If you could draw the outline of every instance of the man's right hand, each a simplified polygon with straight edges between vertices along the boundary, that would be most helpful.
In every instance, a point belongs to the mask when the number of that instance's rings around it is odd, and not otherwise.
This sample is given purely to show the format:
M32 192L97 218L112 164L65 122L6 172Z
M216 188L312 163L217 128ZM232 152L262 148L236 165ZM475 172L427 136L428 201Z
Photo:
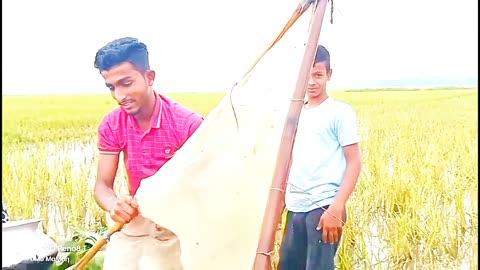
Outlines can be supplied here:
M131 196L126 196L123 198L116 198L113 202L110 208L109 212L111 219L115 221L123 224L127 224L139 214L137 200Z

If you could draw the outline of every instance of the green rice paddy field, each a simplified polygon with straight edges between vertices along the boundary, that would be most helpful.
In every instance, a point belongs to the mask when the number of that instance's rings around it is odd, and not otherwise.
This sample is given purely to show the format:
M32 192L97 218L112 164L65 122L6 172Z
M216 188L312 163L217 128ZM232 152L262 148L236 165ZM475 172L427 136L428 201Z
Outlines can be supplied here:
M345 228L338 264L340 269L478 269L478 116L478 89L436 89L420 90L390 89L388 90L340 91L329 92L333 97L350 103L357 112L362 140L363 169L356 189L348 205L349 221ZM2 141L2 198L13 219L44 218L44 231L56 240L69 238L75 228L95 232L106 225L105 215L95 203L92 190L96 169L96 154L95 139L97 126L104 115L117 106L109 95L54 95L50 96L3 96ZM206 116L225 94L177 93L169 96ZM117 176L125 180L124 172ZM119 191L126 187L118 185Z

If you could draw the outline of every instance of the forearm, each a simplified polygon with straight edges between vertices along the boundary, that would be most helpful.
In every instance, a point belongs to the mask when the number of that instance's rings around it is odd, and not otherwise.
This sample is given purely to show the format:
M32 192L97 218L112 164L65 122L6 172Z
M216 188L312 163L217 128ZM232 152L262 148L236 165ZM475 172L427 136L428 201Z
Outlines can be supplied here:
M361 169L361 160L355 160L347 163L346 171L338 192L332 204L339 205L345 205L347 201L353 192L355 188Z
M102 209L106 211L110 211L110 209L114 201L118 199L113 189L102 182L98 182L95 186L95 199L97 203Z

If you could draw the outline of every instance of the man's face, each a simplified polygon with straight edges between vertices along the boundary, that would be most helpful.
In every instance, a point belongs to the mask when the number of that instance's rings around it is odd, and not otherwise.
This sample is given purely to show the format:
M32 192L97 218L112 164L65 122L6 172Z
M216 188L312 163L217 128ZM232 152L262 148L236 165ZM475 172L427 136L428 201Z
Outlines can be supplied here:
M103 71L101 75L105 78L105 83L110 90L112 96L128 114L133 115L139 113L151 94L151 87L154 81L155 75L154 71L147 71L143 74L138 70L129 62L126 62L113 67L107 71Z
M331 75L331 70L327 68L326 62L319 62L314 65L310 71L309 79L307 87L307 93L310 98L315 98L322 95L326 94L326 85L328 80L329 82Z

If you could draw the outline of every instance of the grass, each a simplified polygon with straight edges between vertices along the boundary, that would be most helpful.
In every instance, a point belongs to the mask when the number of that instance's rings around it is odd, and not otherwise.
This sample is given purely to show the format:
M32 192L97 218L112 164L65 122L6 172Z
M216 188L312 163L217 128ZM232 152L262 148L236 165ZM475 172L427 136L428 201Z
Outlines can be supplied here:
M478 269L477 257L478 233L478 116L478 89L403 90L398 92L388 88L388 91L332 91L331 95L352 105L357 112L362 140L363 169L357 188L348 204L348 223L344 230L343 242L339 252L338 263L340 269ZM76 227L94 231L105 225L105 215L94 202L91 186L95 178L96 162L95 136L97 127L105 113L116 107L111 97L102 95L80 95L76 96L3 96L2 165L2 197L12 217L16 219L43 217L46 232L54 238L68 238ZM218 102L224 94L186 94L169 95L205 116ZM125 181L124 170L120 167L121 172L118 177Z
M2 107L2 147L22 147L30 144L78 141L88 140L96 135L97 128L104 115L118 106L110 96L106 95L46 95L42 96L3 96ZM206 115L210 109L214 107L223 96L221 93L205 94L191 93L179 93L170 95L172 98L180 100L202 115Z

